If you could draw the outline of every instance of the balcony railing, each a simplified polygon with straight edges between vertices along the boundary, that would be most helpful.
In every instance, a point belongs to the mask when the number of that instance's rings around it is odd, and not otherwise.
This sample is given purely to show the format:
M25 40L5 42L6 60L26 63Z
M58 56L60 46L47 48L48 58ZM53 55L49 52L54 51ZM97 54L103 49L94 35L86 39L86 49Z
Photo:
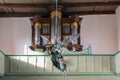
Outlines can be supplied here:
M120 74L120 53L119 51L115 54L74 54L76 53L70 54L63 54L65 60L67 65L67 76L76 76L95 75L115 75ZM50 57L48 54L34 55L3 55L1 51L0 54L0 63L2 66L0 68L0 73L6 76L15 76L13 75L20 76L60 76L64 74L58 69L52 65Z

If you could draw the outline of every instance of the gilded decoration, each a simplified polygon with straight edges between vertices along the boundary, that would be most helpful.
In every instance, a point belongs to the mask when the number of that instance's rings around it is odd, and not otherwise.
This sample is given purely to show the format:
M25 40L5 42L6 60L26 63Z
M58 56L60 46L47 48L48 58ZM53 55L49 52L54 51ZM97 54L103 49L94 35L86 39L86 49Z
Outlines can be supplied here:
M53 11L49 14L51 14L51 18L54 18L56 15L56 11ZM61 11L57 11L57 15L59 19L60 17L61 19L62 13Z
M39 22L35 22L35 28L41 28L41 24Z

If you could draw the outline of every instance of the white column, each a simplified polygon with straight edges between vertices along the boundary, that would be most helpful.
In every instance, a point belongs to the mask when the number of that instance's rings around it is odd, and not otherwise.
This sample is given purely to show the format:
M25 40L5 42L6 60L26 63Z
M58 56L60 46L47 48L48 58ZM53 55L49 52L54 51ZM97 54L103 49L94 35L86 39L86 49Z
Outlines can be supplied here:
M117 21L116 19L117 23L117 31L118 43L118 50L120 50L120 6L118 6L116 10L116 17Z

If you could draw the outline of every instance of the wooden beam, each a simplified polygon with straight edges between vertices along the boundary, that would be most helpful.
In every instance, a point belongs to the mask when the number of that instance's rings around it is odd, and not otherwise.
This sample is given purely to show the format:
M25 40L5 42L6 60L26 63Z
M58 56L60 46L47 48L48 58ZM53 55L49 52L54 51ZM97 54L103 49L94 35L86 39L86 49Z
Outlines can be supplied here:
M59 5L63 5L65 7L83 7L96 6L112 6L117 5L115 6L120 5L120 1L110 1L108 2L85 2L71 3L59 3Z
M41 12L33 13L35 12L29 13L24 13L26 12L22 13L24 12L13 12L15 13L10 12L8 13L0 13L0 17L34 17L35 15L39 15L43 17L49 18L49 12ZM101 14L115 14L115 11L81 11L79 12L63 12L63 17L66 17L74 15L88 15Z
M0 12L0 17L34 17L35 15L39 15L43 17L48 17L49 16L49 12L12 12L6 13L2 12L1 14Z
M3 3L5 4L0 3L0 8L45 8L49 6L51 4L45 3Z
M97 14L95 15L106 14L115 14L115 11L81 11L79 12L63 12L63 16L67 16L68 18L68 16L79 15L93 15Z
M50 6L52 4L46 3L3 3L5 4L0 3L0 8L4 8L2 7L7 8L46 8Z
M92 6L106 6L117 5L115 6L120 5L120 1L110 1L108 2L84 2L70 3L63 3L65 2L58 3L58 5L62 5L64 8L73 7L85 7L89 6L87 7ZM7 8L47 8L52 5L54 4L50 3L3 3L5 4L1 3L0 4L0 8L4 8L2 7Z

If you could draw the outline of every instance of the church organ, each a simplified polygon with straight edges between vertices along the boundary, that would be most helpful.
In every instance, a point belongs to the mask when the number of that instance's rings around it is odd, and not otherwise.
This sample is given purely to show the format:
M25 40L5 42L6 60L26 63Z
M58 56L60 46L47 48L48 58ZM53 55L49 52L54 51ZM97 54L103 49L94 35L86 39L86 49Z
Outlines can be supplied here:
M71 16L67 18L62 17L62 11L63 7L62 6L58 6L57 9L58 9L57 13L55 10L55 6L50 6L49 8L50 14L50 18L46 18L36 15L35 17L31 18L30 17L32 29L32 43L31 48L34 49L41 48L45 50L45 44L44 44L42 39L41 36L42 35L49 39L49 40L51 43L51 44L55 41L51 40L55 37L59 38L57 37L59 37L62 42L63 40L66 36L81 34L80 33L80 23L82 20L83 19L76 15ZM82 46L80 42L80 37L78 38L74 41L68 45L67 46L68 49L71 50L72 50L74 46L76 49L76 51L78 51L82 50Z

